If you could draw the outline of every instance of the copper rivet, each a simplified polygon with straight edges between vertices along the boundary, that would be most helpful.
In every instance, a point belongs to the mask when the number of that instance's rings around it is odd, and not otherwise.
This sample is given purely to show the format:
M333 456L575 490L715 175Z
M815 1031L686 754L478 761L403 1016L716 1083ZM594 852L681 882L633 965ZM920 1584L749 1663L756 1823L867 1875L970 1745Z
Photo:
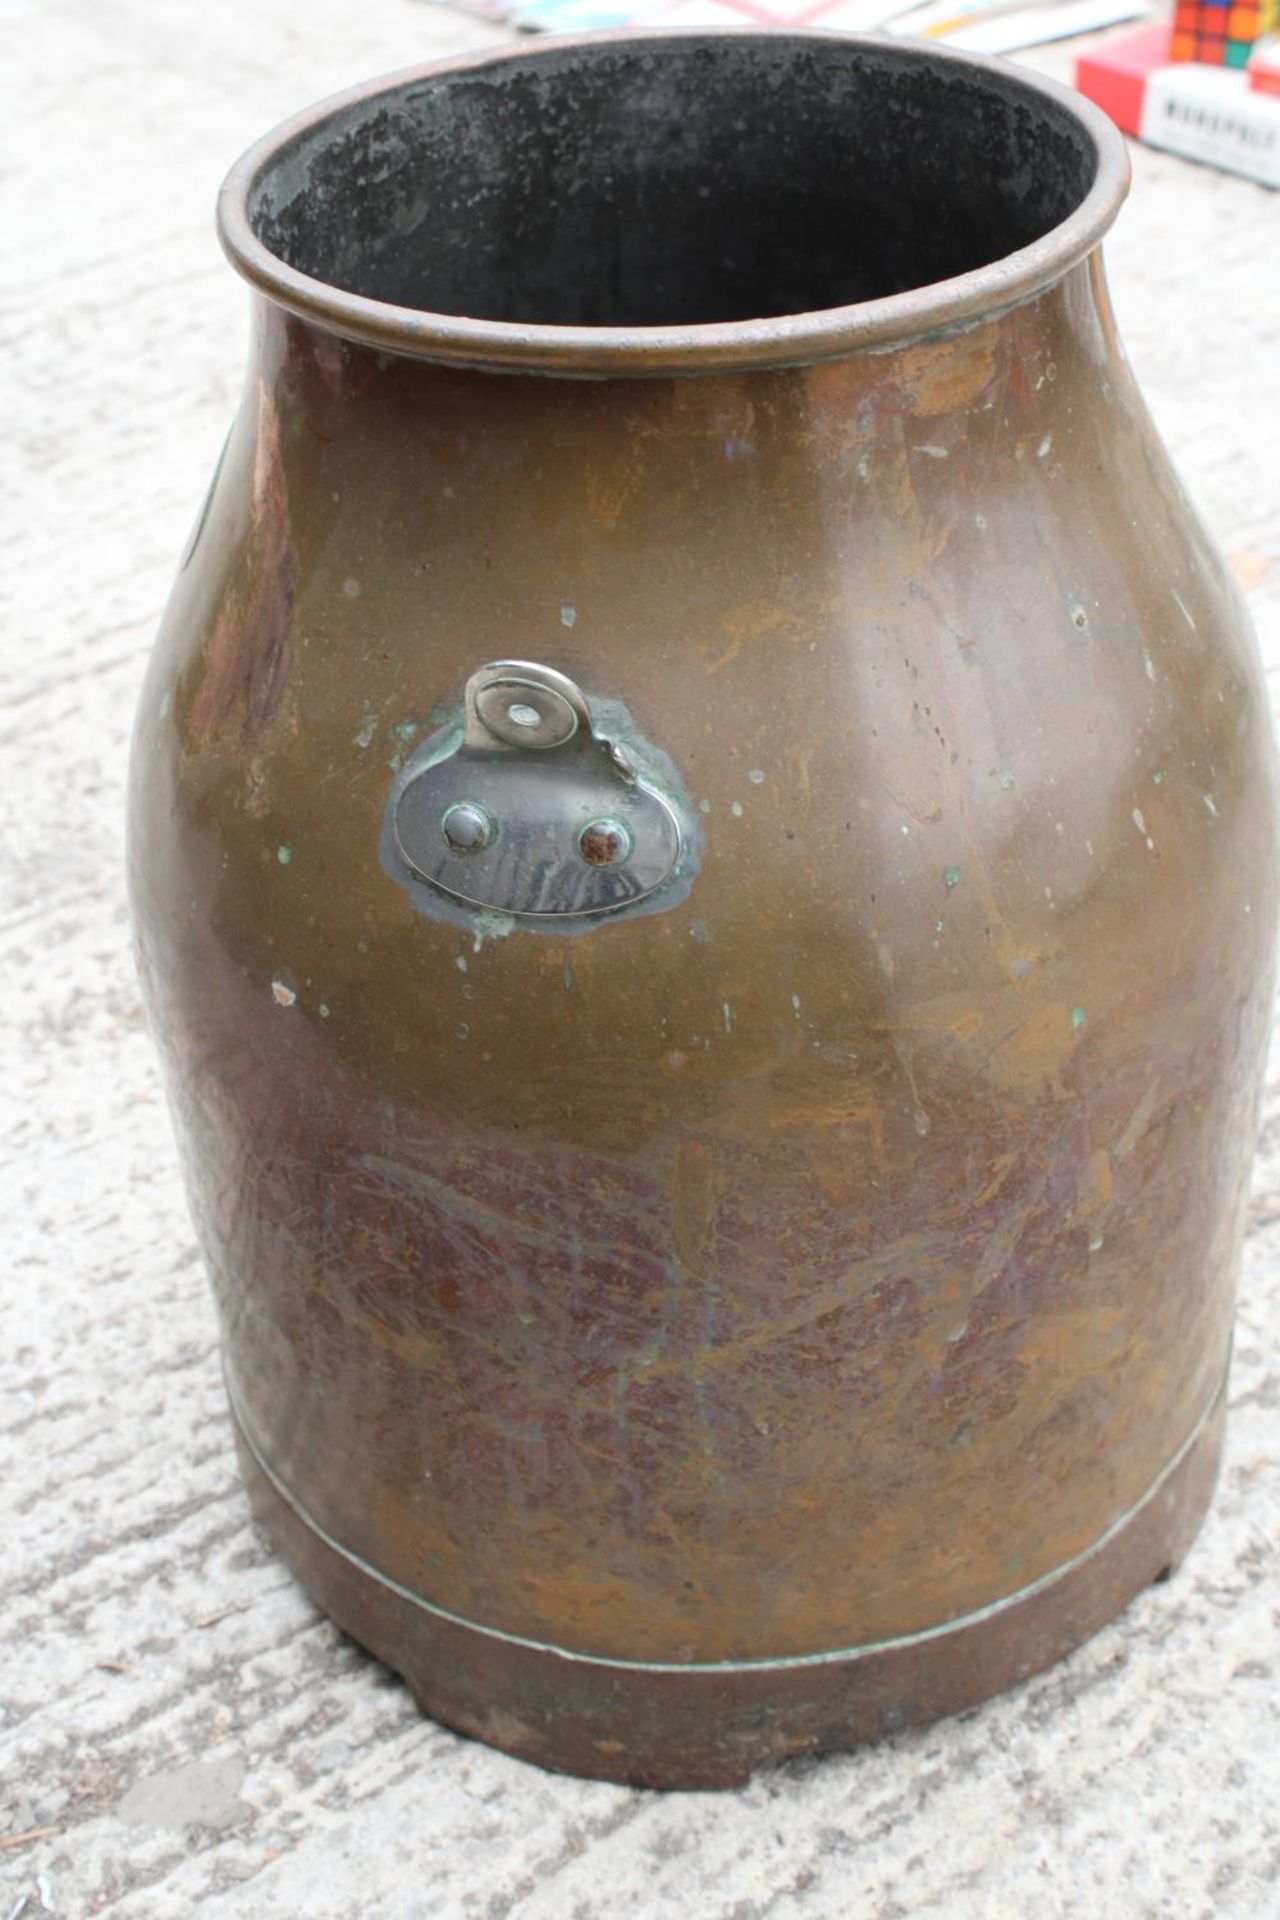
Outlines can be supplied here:
M625 862L632 850L632 836L627 826L616 819L605 817L590 822L581 831L578 842L579 850L584 860L593 867L604 868L617 866Z

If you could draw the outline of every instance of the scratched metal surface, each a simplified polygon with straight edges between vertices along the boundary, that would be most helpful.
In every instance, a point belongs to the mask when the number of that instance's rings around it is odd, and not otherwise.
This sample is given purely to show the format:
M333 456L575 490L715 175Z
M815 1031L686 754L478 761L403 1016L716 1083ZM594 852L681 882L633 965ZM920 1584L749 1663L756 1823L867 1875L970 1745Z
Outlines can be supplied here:
M0 453L2 1043L0 1213L8 1228L0 1288L0 1920L18 1914L404 1916L702 1915L712 1920L861 1915L1257 1915L1280 1914L1280 1751L1276 1739L1280 1471L1271 1416L1280 1397L1280 1054L1274 1058L1246 1250L1225 1477L1209 1523L1185 1568L1064 1665L974 1715L860 1754L763 1773L741 1794L662 1797L550 1777L450 1735L419 1717L401 1688L318 1617L252 1531L232 1458L213 1329L127 950L121 874L123 756L146 648L240 385L247 303L212 242L209 210L225 161L282 113L360 75L484 42L486 28L408 0L176 10L139 0L10 0L10 152L0 227L5 432ZM1280 395L1263 371L1262 329L1280 304L1280 202L1260 189L1138 151L1134 196L1108 249L1120 320L1139 379L1186 478L1248 590L1273 682L1280 667Z

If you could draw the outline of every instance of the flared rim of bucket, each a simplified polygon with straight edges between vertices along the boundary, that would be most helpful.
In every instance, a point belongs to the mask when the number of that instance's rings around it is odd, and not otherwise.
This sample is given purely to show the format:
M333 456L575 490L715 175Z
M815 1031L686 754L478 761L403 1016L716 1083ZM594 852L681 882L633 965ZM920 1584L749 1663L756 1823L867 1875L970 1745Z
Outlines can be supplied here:
M1042 293L1094 250L1111 226L1128 190L1130 169L1123 138L1106 115L1068 87L995 59L910 40L827 32L736 28L628 30L518 41L386 75L327 98L276 127L241 156L223 183L217 209L218 237L235 268L258 292L286 311L341 337L398 355L495 371L617 378L741 371L802 365L904 345L993 317ZM1047 107L1086 141L1093 161L1092 183L1068 215L1032 242L975 269L883 297L774 316L680 325L566 325L487 319L400 305L331 284L288 263L258 236L250 212L259 183L301 143L339 115L439 77L483 74L495 67L609 47L696 48L742 39L768 41L774 49L840 46L856 57L980 77L990 93L1006 102Z

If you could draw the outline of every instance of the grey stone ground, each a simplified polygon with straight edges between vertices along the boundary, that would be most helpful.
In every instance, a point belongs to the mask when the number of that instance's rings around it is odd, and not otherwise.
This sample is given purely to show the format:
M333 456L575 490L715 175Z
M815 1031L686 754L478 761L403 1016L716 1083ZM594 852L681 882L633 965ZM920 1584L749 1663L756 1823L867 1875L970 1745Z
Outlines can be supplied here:
M282 113L354 78L491 37L489 30L410 0L217 0L0 0L5 49L0 527L3 1033L0 1318L0 1920L21 1914L407 1920L588 1920L611 1913L719 1920L997 1916L1280 1916L1280 1594L1280 1374L1273 1331L1280 1308L1280 1055L1274 1064L1246 1256L1226 1473L1212 1517L1187 1567L1062 1667L972 1716L858 1755L781 1768L733 1796L653 1796L550 1777L456 1738L417 1715L401 1688L317 1616L252 1531L232 1460L211 1320L128 956L121 879L122 776L130 716L149 639L242 378L246 301L212 241L210 209L223 164ZM1109 250L1121 321L1152 406L1194 491L1249 589L1273 676L1280 667L1280 402L1280 200L1248 185L1139 152L1135 195Z

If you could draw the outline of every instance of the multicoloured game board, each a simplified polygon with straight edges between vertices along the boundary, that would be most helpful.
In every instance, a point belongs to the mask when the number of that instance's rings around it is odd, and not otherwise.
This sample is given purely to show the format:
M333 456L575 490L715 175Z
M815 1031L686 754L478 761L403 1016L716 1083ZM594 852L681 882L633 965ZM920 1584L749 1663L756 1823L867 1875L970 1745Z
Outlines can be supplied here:
M513 19L527 27L554 32L582 31L635 24L650 26L679 26L724 25L833 27L854 31L872 31L920 4L918 0L452 0L459 10L492 14Z
M1151 0L440 0L458 10L505 20L524 29L554 32L575 32L634 24L649 27L751 26L757 28L813 28L917 34L986 53L1000 53L1099 28L1146 13Z

